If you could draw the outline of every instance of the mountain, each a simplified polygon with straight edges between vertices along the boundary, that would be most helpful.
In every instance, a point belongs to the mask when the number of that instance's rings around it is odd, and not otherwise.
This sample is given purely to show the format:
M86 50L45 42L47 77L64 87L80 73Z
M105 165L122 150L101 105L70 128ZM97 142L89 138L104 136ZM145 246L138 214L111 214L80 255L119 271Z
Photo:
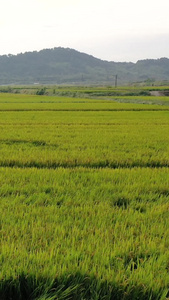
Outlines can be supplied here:
M39 51L27 52L23 54L11 55L11 54L0 56L0 85L7 84L35 84L33 83L48 84L112 84L115 80L115 75L118 75L118 84L122 84L131 82L151 80L169 80L169 59L167 58L140 60L136 63L118 62L110 62L99 59L87 54L79 52L73 49L58 47L59 48L46 49Z

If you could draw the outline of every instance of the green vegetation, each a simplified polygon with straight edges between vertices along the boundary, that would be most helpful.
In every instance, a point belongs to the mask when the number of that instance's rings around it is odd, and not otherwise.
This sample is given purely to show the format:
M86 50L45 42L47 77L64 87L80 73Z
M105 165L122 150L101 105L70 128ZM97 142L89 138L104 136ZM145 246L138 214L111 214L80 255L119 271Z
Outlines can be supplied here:
M164 100L167 105L127 103L119 103L122 99L94 99L33 95L0 94L0 225L1 241L0 262L1 266L0 281L0 300L23 300L27 299L38 300L136 300L166 300L169 296L169 152L169 114L168 97ZM148 103L154 96L142 97L142 101Z

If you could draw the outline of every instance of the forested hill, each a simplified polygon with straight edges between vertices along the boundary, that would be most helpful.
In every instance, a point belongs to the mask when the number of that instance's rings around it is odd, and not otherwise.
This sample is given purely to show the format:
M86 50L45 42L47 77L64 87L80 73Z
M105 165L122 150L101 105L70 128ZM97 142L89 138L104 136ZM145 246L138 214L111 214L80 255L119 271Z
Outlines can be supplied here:
M161 58L156 60L152 59L146 60L141 60L136 63L114 62L103 61L92 56L72 49L59 47L59 48L40 50L42 51L27 52L23 54L13 55L12 54L0 56L0 84L32 84L36 83L51 84L111 84L114 82L116 73L118 76L118 84L121 84L135 82L150 80L169 80L169 58Z

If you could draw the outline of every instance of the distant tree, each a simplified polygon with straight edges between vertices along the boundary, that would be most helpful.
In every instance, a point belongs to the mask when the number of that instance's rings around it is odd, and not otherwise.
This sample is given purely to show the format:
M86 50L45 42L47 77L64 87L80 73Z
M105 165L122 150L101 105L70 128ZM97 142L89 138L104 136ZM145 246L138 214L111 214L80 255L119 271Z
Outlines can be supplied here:
M39 89L41 90L37 90L36 95L44 95L46 91L46 87L43 88Z

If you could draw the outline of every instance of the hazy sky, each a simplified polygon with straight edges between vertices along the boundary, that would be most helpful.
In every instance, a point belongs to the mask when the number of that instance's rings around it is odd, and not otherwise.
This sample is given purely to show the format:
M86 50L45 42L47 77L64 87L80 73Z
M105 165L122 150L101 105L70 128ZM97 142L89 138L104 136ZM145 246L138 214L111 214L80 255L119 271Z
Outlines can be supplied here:
M169 0L163 0L159 1L153 0L144 0L140 1L136 0L0 0L1 5L0 30L0 55L5 54L15 54L28 51L39 50L46 48L60 47L69 47L105 60L114 61L136 61L140 59L151 58L169 57Z

